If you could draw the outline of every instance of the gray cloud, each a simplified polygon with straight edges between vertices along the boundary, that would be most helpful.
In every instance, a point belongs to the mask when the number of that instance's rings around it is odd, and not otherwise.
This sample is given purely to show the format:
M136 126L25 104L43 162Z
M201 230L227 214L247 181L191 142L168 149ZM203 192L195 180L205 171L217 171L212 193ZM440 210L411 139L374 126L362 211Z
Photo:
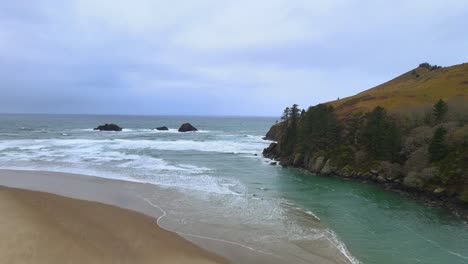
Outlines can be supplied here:
M437 3L422 1L365 1L343 0L325 2L276 0L238 1L129 1L92 0L50 1L5 1L0 4L0 75L1 85L0 112L105 113L140 114L186 114L277 115L286 104L298 103L304 107L309 105L350 95L385 81L425 61L443 65L462 63L468 56L466 46L468 39L467 29L468 3L454 0Z

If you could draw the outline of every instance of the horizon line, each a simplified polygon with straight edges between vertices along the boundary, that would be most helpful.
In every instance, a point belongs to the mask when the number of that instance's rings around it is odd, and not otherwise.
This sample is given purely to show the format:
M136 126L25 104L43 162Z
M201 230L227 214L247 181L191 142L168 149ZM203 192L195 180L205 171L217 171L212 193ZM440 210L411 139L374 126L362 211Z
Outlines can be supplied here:
M94 114L86 113L58 113L36 112L33 113L29 112L0 112L0 115L56 115L87 116L136 116L149 117L153 116L158 117L232 117L261 118L280 118L280 116L256 115L217 115L195 114L132 114L112 113L114 114L106 113L98 113Z

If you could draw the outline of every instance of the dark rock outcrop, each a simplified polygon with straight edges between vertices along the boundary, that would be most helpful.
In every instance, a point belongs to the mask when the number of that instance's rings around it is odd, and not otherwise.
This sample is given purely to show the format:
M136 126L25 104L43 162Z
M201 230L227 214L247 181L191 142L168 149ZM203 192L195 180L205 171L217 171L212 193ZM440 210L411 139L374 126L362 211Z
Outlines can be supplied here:
M285 128L285 124L282 122L280 123L278 123L272 126L263 139L265 140L280 141L280 140L284 133Z
M262 154L263 154L264 157L272 159L277 160L280 158L280 154L279 150L278 145L277 143L271 143L268 147L264 149Z
M180 128L178 130L179 132L183 132L198 131L198 129L193 126L189 123L186 123L182 124Z
M115 124L103 124L105 125L101 125L95 128L94 129L94 130L105 131L122 131L122 128Z
M161 131L168 131L169 130L168 127L164 126L160 127L157 127L156 130Z

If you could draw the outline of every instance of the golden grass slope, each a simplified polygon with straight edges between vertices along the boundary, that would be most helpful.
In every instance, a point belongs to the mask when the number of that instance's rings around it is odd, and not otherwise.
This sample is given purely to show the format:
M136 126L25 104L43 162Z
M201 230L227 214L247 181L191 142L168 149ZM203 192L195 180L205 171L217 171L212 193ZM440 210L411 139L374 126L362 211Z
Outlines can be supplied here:
M360 93L356 95L327 103L335 107L339 115L346 115L353 112L361 111L366 112L371 110L377 106L381 106L390 111L396 111L400 109L407 109L416 108L424 106L433 105L437 100L442 99L447 101L456 99L464 104L468 104L468 63L442 68L431 71L425 68L419 67L385 83Z

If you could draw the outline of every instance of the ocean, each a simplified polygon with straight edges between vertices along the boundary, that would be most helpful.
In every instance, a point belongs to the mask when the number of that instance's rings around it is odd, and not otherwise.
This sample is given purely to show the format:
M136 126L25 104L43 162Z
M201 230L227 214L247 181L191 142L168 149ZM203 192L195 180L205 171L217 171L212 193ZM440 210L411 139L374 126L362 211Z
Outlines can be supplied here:
M183 233L193 233L198 230L205 231L197 236L216 239L241 246L261 254L273 254L292 263L313 263L318 260L329 263L468 263L468 223L442 209L430 207L397 194L385 191L380 186L330 177L317 176L302 171L270 165L270 160L263 158L260 152L271 143L262 138L276 119L256 117L137 116L87 115L40 115L2 114L0 118L0 169L37 170L73 173L150 184L175 191L183 195L174 197L167 206L166 228ZM99 132L92 128L105 123L114 123L124 128L122 132ZM200 130L196 132L178 133L177 127L188 121ZM170 131L156 131L154 127L168 126Z

